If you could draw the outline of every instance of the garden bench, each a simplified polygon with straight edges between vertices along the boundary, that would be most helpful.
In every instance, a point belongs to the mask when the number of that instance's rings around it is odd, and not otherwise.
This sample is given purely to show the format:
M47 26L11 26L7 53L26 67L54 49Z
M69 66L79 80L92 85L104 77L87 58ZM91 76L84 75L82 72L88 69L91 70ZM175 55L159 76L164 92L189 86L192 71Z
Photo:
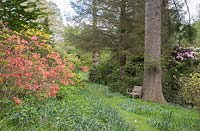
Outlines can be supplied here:
M136 95L138 98L141 98L142 88L142 86L134 86L134 88L127 88L127 94L132 95L133 99Z

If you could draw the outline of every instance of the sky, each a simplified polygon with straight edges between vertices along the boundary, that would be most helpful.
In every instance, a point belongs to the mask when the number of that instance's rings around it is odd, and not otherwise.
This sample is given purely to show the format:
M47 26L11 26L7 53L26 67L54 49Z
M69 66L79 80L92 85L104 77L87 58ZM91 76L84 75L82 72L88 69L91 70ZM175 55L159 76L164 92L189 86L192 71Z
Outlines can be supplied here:
M64 24L65 24L69 23L66 21L65 15L69 14L67 15L69 15L73 14L73 10L70 5L70 1L72 0L49 0L47 1L51 1L55 3L56 3L61 12L63 19Z
M58 7L61 11L63 18L63 19L66 25L67 21L65 19L64 15L67 14L69 14L67 15L73 14L73 10L70 5L70 0L50 0L48 1L52 1L56 3ZM187 0L188 2L189 7L191 16L193 17L197 16L198 12L197 14L197 7L200 3L200 0ZM188 19L188 15L186 15L186 19ZM186 6L185 9L186 11Z
M188 4L191 16L194 17L198 15L198 7L200 4L200 0L187 0L188 2ZM185 9L186 11L186 6ZM185 16L187 17L189 16ZM186 18L186 19L187 19L188 18Z

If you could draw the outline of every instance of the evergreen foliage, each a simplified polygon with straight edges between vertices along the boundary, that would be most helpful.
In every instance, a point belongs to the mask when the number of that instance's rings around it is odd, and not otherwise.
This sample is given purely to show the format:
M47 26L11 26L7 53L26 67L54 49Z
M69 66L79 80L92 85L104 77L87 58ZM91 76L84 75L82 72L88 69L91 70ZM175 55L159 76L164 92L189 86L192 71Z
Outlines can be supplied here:
M0 3L0 19L4 22L2 23L6 23L10 29L18 31L24 29L24 26L28 26L32 28L38 28L44 30L45 32L49 32L48 25L46 26L44 25L48 23L45 20L45 19L42 21L38 21L38 19L45 18L48 16L49 12L46 12L46 7L44 6L42 1L34 0L1 0Z

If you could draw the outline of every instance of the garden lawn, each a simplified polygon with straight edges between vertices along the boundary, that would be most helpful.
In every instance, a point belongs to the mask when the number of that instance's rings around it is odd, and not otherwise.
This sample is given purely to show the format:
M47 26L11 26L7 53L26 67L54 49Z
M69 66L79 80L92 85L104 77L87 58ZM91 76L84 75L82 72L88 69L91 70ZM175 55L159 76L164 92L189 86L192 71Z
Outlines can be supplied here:
M102 99L104 103L111 106L116 109L125 120L130 124L134 124L135 128L136 126L137 131L159 131L159 130L151 126L147 123L148 117L140 115L135 114L128 111L123 110L120 105L120 104L125 102L126 98L123 97L118 94L110 93L106 88L106 87L101 85L95 84L90 83L89 85L88 83L88 91L87 93L91 95L94 95L94 97L98 97Z
M163 105L134 99L115 93L111 93L108 88L108 87L101 85L93 83L88 83L88 88L84 91L85 95L93 95L94 98L98 98L103 100L103 103L109 105L118 111L123 118L129 123L135 126L138 131L192 131L199 131L200 129L200 123L198 115L196 111L197 110L183 108L179 106L169 105L171 104Z
M100 99L104 102L103 103L108 105L112 107L117 110L122 117L131 125L134 125L138 131L192 131L200 131L200 119L199 115L195 109L184 108L176 105L167 104L165 105L149 102L131 98L126 96L122 96L121 94L117 93L111 93L109 89L110 88L103 85L102 85L94 83L88 83L86 89L81 92L82 95L89 96L96 99ZM84 80L88 80L88 76L87 73L83 73L81 72L80 74Z

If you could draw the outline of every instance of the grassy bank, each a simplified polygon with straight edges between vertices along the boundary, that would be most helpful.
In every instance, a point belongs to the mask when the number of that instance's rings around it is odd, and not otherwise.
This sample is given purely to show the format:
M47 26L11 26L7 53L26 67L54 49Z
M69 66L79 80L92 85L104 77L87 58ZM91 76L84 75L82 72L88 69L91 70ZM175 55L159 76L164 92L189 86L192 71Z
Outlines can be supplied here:
M30 98L23 99L23 102L21 106L14 106L12 102L7 101L7 105L5 109L1 109L0 114L0 130L3 131L137 131L200 131L200 122L198 114L195 109L188 109L168 104L169 105L162 105L130 98L116 93L111 93L108 88L108 87L101 85L93 83L88 83L86 88L81 90L76 88L72 86L62 87L61 94L56 98L45 99L38 102L37 98L30 97ZM81 76L87 81L87 74L81 73Z

